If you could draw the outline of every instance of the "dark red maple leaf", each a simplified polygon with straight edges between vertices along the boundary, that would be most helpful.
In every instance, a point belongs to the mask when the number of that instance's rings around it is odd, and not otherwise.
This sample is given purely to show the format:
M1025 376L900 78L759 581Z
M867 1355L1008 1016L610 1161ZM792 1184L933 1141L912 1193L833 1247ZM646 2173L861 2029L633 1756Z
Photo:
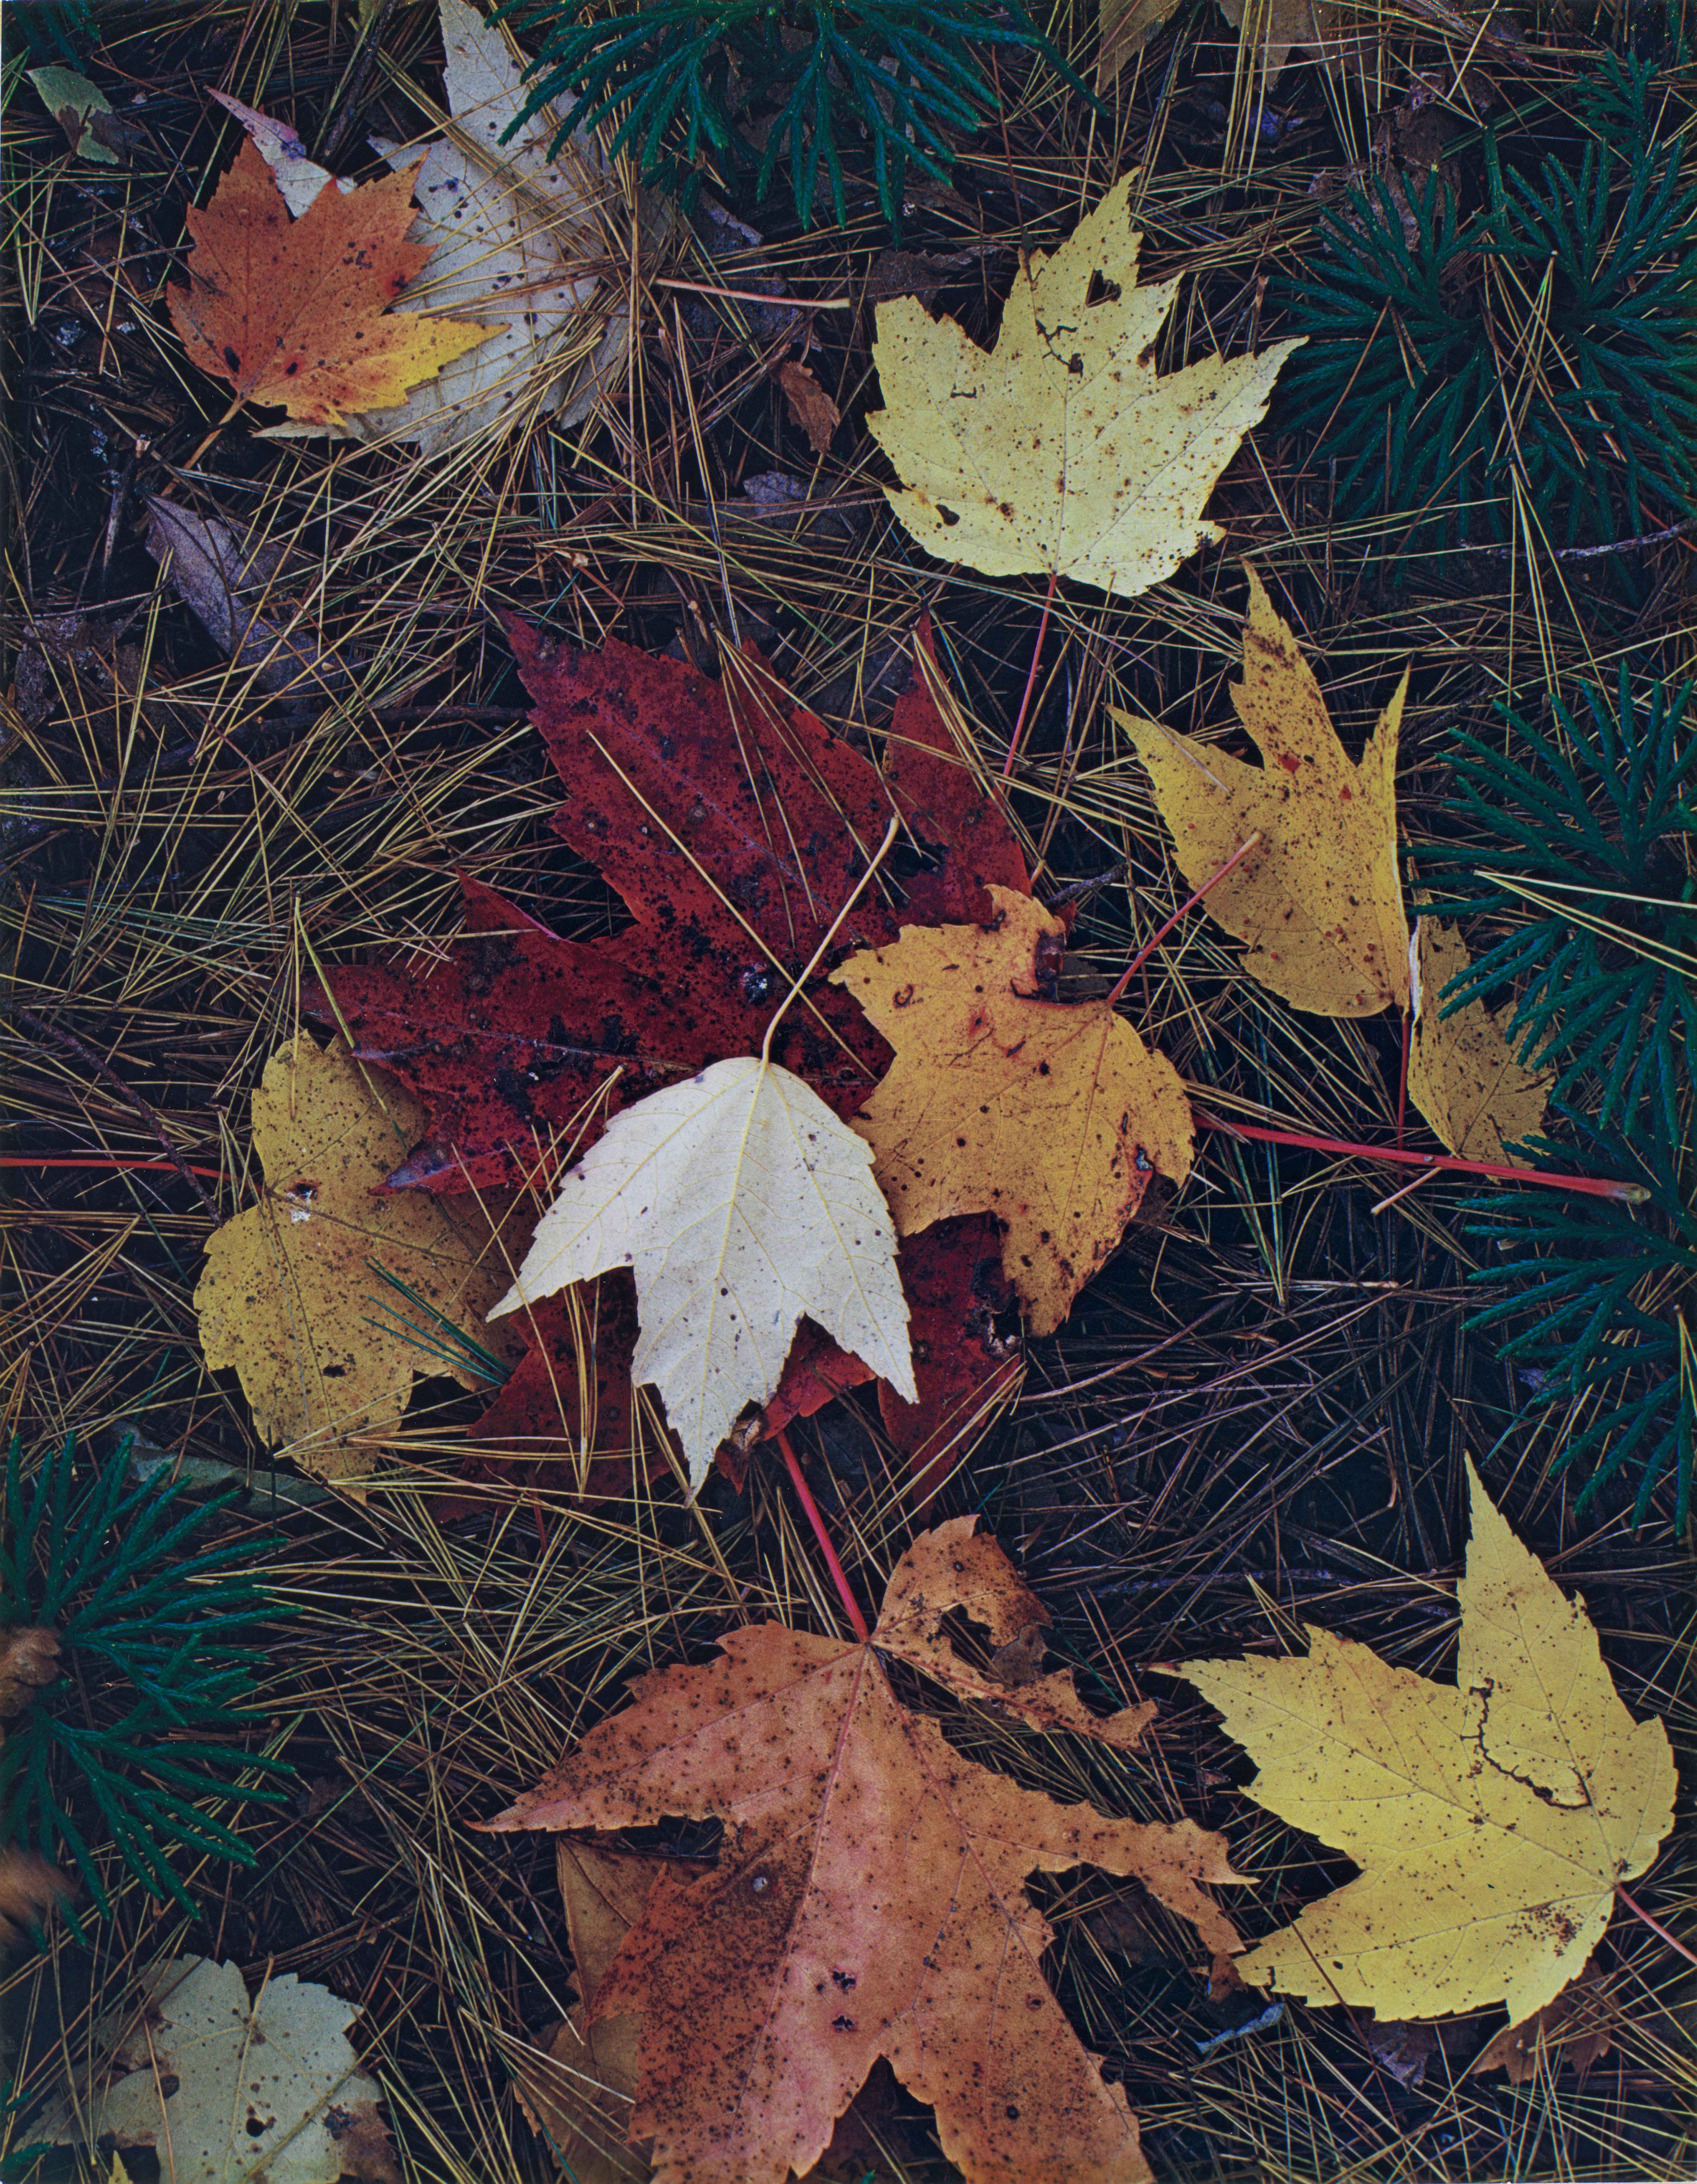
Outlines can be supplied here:
M909 1456L911 1487L917 1507L927 1508L946 1479L960 1443L992 1402L1017 1383L1024 1369L1019 1340L997 1336L994 1317L1013 1303L1013 1293L1002 1271L1000 1230L993 1216L974 1215L949 1219L902 1240L898 1262L910 1312L910 1332L919 1403L910 1406L884 1384L878 1388L881 1414L892 1440Z
M551 823L616 889L634 922L609 940L567 940L481 882L462 875L467 931L447 963L417 972L373 965L337 968L303 1007L344 1030L360 1059L392 1070L426 1105L431 1134L388 1178L390 1187L453 1191L504 1185L587 1150L613 1112L715 1060L758 1050L772 1014L863 875L894 803L939 864L908 882L905 922L965 922L989 916L988 882L1029 889L1023 856L1000 802L987 798L932 693L936 668L928 623L918 633L933 672L916 671L896 709L885 776L789 696L756 655L730 655L721 680L609 640L594 654L552 644L521 621L504 622L543 739L568 794ZM524 1463L531 1483L566 1485L561 1457L577 1436L576 1339L562 1304L539 1312L528 1355L480 1427L481 1462ZM822 983L826 964L785 1017L775 1056L844 1117L853 1114L890 1061L889 1050L845 994ZM787 1418L805 1415L865 1375L824 1339L786 1379ZM605 1386L624 1321L614 1310L597 1360L598 1449L629 1451L628 1332L622 1408ZM875 886L865 893L835 936L839 952L894 939L899 917ZM976 1247L956 1291L968 1312ZM553 1457L523 1446L552 1440Z

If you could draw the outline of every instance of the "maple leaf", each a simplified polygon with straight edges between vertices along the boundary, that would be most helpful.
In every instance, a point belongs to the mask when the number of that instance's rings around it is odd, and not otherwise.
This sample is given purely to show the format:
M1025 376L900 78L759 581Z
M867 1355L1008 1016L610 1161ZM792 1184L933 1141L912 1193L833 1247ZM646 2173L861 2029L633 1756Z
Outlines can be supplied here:
M874 359L887 407L865 421L908 487L885 493L910 535L934 555L997 576L1033 571L1066 577L1131 597L1167 577L1221 529L1202 515L1207 498L1246 433L1261 419L1281 366L1300 341L1282 341L1257 356L1228 360L1216 354L1161 377L1153 358L1179 282L1137 287L1139 237L1129 226L1130 173L1099 203L1057 253L1023 255L993 353L982 352L954 320L933 321L913 297L879 304ZM1088 301L1098 276L1108 287L1103 301Z
M1004 1268L1039 1334L1054 1331L1079 1291L1115 1248L1155 1172L1178 1184L1188 1173L1193 1146L1190 1112L1177 1072L1105 1004L1067 1006L1046 1000L1038 984L1039 950L1058 951L1064 928L1030 898L993 886L996 927L904 928L897 944L857 954L832 972L898 1050L896 1061L855 1119L876 1155L876 1174L904 1237L953 1214L993 1212L1004 1223Z
M904 1238L897 1257L908 1305L918 1402L910 1404L887 1384L880 1384L879 1406L885 1429L894 1446L907 1455L914 1502L921 1510L927 1507L988 1419L1015 1393L1024 1376L1024 1360L1019 1340L997 1334L994 1317L1011 1306L1014 1294L1002 1271L1000 1228L993 1216L979 1215L942 1222Z
M236 1964L192 1957L158 1963L145 1976L145 2008L113 2011L96 2029L105 2065L86 2111L60 2102L35 2127L50 2142L158 2148L165 2174L190 2184L333 2184L344 2175L398 2184L400 2173L377 2105L379 2087L362 2074L345 2032L362 2008L292 1974L267 1975L253 2000Z
M748 1404L763 1404L777 1389L793 1334L804 1312L911 1398L916 1395L889 1212L873 1183L869 1150L798 1078L758 1056L720 1061L685 1084L660 1090L622 1112L567 1178L541 1222L512 1289L491 1313L493 1318L611 1268L632 1268L641 1320L631 1376L656 1384L688 1460L691 1492L699 1490L718 1448Z
M166 289L171 320L197 367L231 384L240 399L283 405L292 418L332 422L351 411L398 404L412 387L489 337L488 327L415 314L384 315L428 254L407 238L415 167L344 194L324 190L295 220L254 143L246 141L208 206L186 214L194 247L186 262L191 286Z
M338 1041L323 1052L303 1034L274 1054L253 1097L253 1137L268 1184L264 1199L214 1233L193 1301L208 1367L236 1370L262 1440L289 1449L306 1468L344 1484L372 1468L372 1458L349 1443L354 1437L380 1439L398 1427L415 1375L449 1370L470 1387L478 1383L464 1362L433 1355L375 1316L383 1285L373 1262L454 1325L475 1328L501 1288L505 1263L484 1212L415 1195L376 1195L395 1151L418 1126L415 1105L394 1089L381 1094Z
M521 60L504 31L461 0L438 0L447 103L456 125L453 136L432 141L423 155L380 136L369 140L393 170L417 170L417 210L409 238L429 251L428 261L398 301L398 310L451 309L494 321L485 342L413 391L403 405L340 422L290 423L269 428L263 437L408 438L431 455L463 444L492 426L508 430L542 411L559 410L563 426L581 421L624 367L631 334L623 304L597 305L604 284L598 270L619 248L604 232L610 210L605 164L593 139L579 130L551 157L557 121L547 107L525 120ZM329 183L351 187L309 159L294 131L214 91L214 94L247 128L298 215ZM668 203L639 194L643 263L655 269L677 226Z
M1416 918L1413 946L1412 1022L1407 1075L1408 1095L1449 1152L1499 1163L1511 1159L1511 1147L1540 1133L1554 1070L1530 1070L1517 1059L1506 1032L1515 1010L1511 1003L1494 1016L1477 997L1445 1014L1443 991L1472 965L1469 953L1456 928L1423 915Z
M1469 1462L1472 1536L1457 1595L1461 1630L1454 1687L1390 1665L1365 1646L1310 1626L1306 1659L1184 1662L1176 1669L1221 1712L1226 1729L1261 1769L1247 1793L1261 1805L1351 1858L1362 1873L1241 1959L1243 1978L1314 2001L1370 2008L1382 2019L1430 2017L1505 2002L1516 2023L1539 2010L1579 1973L1608 1924L1616 1886L1647 1869L1672 1823L1675 1778L1671 1747L1661 1722L1635 1723L1616 1692L1581 1599L1567 1600L1493 1505Z
M1232 705L1263 760L1254 766L1200 739L1114 710L1147 769L1181 873L1193 888L1209 881L1255 832L1261 841L1209 889L1206 911L1246 947L1241 967L1259 983L1299 1008L1336 1017L1366 1017L1409 1001L1408 933L1397 857L1394 778L1405 672L1356 766L1339 744L1312 671L1250 568L1249 612L1244 632L1244 682L1232 687Z
M1004 1645L1028 1626L1031 1597L990 1542L973 1542L969 1518L921 1537L897 1568L871 1641L856 1646L767 1624L726 1633L717 1660L639 1678L626 1709L597 1726L537 1788L489 1825L495 1829L624 1829L672 1817L721 1820L723 1847L711 1871L687 1880L665 1873L599 1983L593 2016L640 2016L640 2071L630 2136L654 2141L656 2184L774 2184L810 2168L880 2054L914 2095L934 2106L943 2151L968 2177L1142 2184L1150 2175L1122 2089L1106 2086L1058 2006L1040 1968L1050 1930L1023 1891L1027 1875L1089 1864L1132 1875L1218 1952L1239 1944L1206 1886L1236 1880L1220 1840L1195 1826L1104 1819L1086 1806L1063 1807L961 1757L933 1720L898 1703L884 1663L893 1658L974 1698L986 1684L939 1640L943 1616L960 1609ZM1093 1721L1070 1693L1068 1724L1122 1747L1132 1735L1124 1715Z

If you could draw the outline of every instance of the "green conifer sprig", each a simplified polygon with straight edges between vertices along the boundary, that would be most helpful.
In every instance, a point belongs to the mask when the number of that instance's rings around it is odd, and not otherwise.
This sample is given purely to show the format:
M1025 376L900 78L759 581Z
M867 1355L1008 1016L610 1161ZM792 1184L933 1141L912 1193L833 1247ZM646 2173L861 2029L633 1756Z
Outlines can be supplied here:
M995 88L979 57L983 47L1024 49L1041 56L1078 93L1091 94L1015 0L678 0L605 14L550 0L507 0L497 14L540 39L523 120L547 105L574 101L554 141L618 116L612 150L631 149L644 180L666 182L690 202L708 168L729 192L751 177L754 200L764 198L781 163L788 166L798 220L810 226L823 175L837 220L847 218L841 143L864 139L870 145L880 206L898 231L909 161L940 182L949 179L952 135L980 129L999 111ZM758 156L736 122L744 111L765 125L765 143Z
M1690 1345L1697 1268L1697 1206L1693 1206L1693 1057L1697 1040L1697 704L1693 684L1635 683L1623 666L1614 694L1589 687L1576 707L1555 700L1544 727L1503 708L1504 743L1461 733L1454 743L1453 810L1468 827L1469 842L1419 853L1421 875L1439 892L1437 913L1491 919L1500 934L1442 994L1444 1013L1511 986L1518 994L1507 1033L1523 1062L1556 1069L1551 1103L1573 1128L1586 1168L1639 1184L1649 1195L1638 1206L1543 1192L1494 1195L1470 1209L1488 1257L1472 1279L1494 1294L1470 1328L1511 1329L1500 1352L1538 1405L1573 1408L1557 1468L1592 1468L1581 1503L1626 1468L1637 1469L1639 1521L1661 1479L1675 1475L1678 1523L1689 1513L1697 1393ZM1529 1150L1546 1165L1572 1166L1574 1149L1539 1139Z
M1490 847L1422 855L1421 867L1449 893L1444 912L1511 919L1511 929L1445 989L1444 1013L1511 983L1519 992L1509 1032L1529 1066L1558 1067L1552 1098L1568 1102L1587 1082L1596 1090L1598 1124L1635 1139L1644 1131L1675 1143L1683 1129L1690 1054L1697 1050L1697 721L1691 683L1636 692L1623 665L1615 701L1592 687L1577 711L1556 699L1548 732L1505 710L1513 743L1505 749L1464 733L1452 745L1457 806Z
M1697 198L1678 131L1666 133L1652 64L1610 55L1574 102L1582 124L1594 132L1576 166L1546 157L1531 178L1503 165L1494 131L1483 138L1487 202L1466 217L1443 172L1405 178L1401 198L1383 176L1321 219L1320 248L1284 295L1288 332L1309 337L1283 376L1282 423L1321 435L1321 455L1336 465L1333 518L1351 521L1416 512L1381 550L1399 569L1410 554L1502 539L1515 471L1553 546L1617 542L1697 510Z
M292 1773L285 1762L247 1752L236 1731L251 1702L257 1626L275 1613L252 1568L265 1542L192 1549L192 1535L230 1496L187 1507L177 1485L155 1478L125 1490L131 1443L126 1435L86 1489L74 1484L74 1437L24 1482L20 1442L11 1441L0 1508L0 1626L45 1626L58 1638L63 1672L9 1727L0 1752L0 1808L9 1839L76 1863L103 1914L109 1906L85 1825L91 1805L131 1870L151 1894L194 1908L169 1859L174 1846L251 1864L253 1853L231 1830L202 1808L208 1800L275 1802L282 1791L240 1777ZM73 1795L79 1780L87 1804Z

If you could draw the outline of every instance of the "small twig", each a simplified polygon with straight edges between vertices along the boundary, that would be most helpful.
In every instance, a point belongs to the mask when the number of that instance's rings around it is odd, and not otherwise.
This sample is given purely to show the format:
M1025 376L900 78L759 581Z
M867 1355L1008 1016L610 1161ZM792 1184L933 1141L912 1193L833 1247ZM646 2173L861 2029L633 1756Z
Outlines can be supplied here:
M786 1431L781 1429L774 1436L856 1635L862 1644L870 1642L871 1633L824 1524L823 1518L806 1484Z
M1260 842L1262 836L1257 830L1204 881L1200 887L1170 916L1132 959L1107 997L1106 1006L1110 1009L1116 1006L1131 981L1174 927L1197 905L1202 901L1211 889Z
M1010 773L1021 750L1027 718L1058 580L1058 570L1050 574L1020 707L1001 768L1001 777L1005 780Z
M181 1157L151 1106L104 1061L75 1036L44 1022L31 1011L19 1007L16 1011L17 1021L40 1039L82 1064L139 1115L175 1169L187 1184L209 1217L215 1223L220 1219L216 1209L196 1178L196 1173Z
M1198 1126L1261 1142L1438 1172L1465 1173L1606 1198L1627 1204L1644 1203L1651 1195L1644 1185L1611 1179L1575 1176L1500 1163L1474 1161L1448 1155L1421 1154L1289 1130L1266 1128L1216 1117L1193 1106L1193 1118Z
M1697 530L1697 517L1682 520L1655 532L1595 546L1550 549L1550 557L1558 562L1582 561L1607 557L1668 542ZM1469 546L1461 549L1481 556L1506 559L1519 550L1514 544Z

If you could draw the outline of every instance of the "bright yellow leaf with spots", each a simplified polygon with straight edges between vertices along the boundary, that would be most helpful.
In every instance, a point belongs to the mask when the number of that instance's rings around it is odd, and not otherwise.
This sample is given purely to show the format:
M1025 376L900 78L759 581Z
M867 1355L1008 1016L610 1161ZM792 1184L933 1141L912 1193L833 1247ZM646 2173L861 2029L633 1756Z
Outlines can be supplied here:
M954 1215L991 1212L1004 1223L1004 1267L1039 1334L1054 1331L1081 1289L1116 1247L1155 1173L1182 1182L1193 1156L1191 1113L1177 1071L1104 1003L1065 1006L1043 997L1038 951L1047 947L1058 964L1063 928L1027 895L992 885L996 925L905 928L894 945L858 952L832 973L896 1050L896 1060L854 1121L876 1154L875 1174L904 1236Z
M1223 1714L1225 1728L1260 1768L1247 1794L1269 1810L1350 1858L1361 1874L1238 1960L1244 1980L1313 2001L1372 2009L1383 2020L1432 2017L1504 2003L1516 2024L1544 2006L1581 1971L1609 1922L1616 1886L1647 1869L1672 1824L1675 1774L1670 1742L1660 1721L1636 1724L1616 1691L1581 1598L1567 1599L1496 1510L1469 1463L1472 1535L1458 1595L1461 1630L1454 1686L1389 1664L1365 1646L1310 1627L1307 1658L1185 1662L1177 1670Z
M274 1054L253 1100L253 1140L267 1180L264 1199L214 1233L193 1301L208 1367L236 1370L260 1437L321 1476L344 1484L373 1469L374 1457L353 1440L379 1440L399 1426L415 1376L448 1373L474 1387L473 1346L489 1347L482 1318L511 1277L508 1256L476 1203L414 1191L380 1194L376 1190L421 1134L425 1116L417 1102L352 1061L340 1040L323 1051L303 1033ZM448 1339L431 1312L466 1334L466 1348ZM381 1267L420 1301L410 1306L376 1269ZM527 1222L509 1245L520 1256L529 1235Z
M1244 634L1244 682L1232 688L1232 704L1263 760L1256 766L1198 738L1116 710L1113 717L1132 739L1148 772L1184 880L1199 888L1256 832L1261 841L1209 890L1206 911L1246 946L1241 967L1264 986L1298 1007L1333 1017L1367 1017L1409 1002L1408 932L1397 858L1394 779L1405 673L1357 764L1349 761L1332 725L1320 688L1292 633L1249 571L1249 611Z
M1509 1147L1541 1131L1553 1070L1536 1072L1519 1061L1506 1034L1512 1004L1494 1015L1476 998L1449 1015L1444 1014L1443 989L1470 967L1470 956L1456 928L1423 915L1416 921L1414 1004L1408 1069L1408 1095L1448 1150L1471 1158L1501 1162L1511 1159Z
M1202 515L1208 497L1246 434L1261 420L1282 364L1299 342L1282 341L1257 356L1207 358L1162 376L1154 354L1179 283L1137 287L1139 237L1129 226L1130 174L1111 190L1055 254L1032 253L1014 284L993 351L982 351L954 320L934 321L914 297L879 304L874 357L887 406L866 421L908 488L886 491L893 510L918 543L938 558L999 576L1027 571L1056 574L1127 597L1148 590L1222 531ZM1104 285L1100 301L1089 301L1097 276Z

